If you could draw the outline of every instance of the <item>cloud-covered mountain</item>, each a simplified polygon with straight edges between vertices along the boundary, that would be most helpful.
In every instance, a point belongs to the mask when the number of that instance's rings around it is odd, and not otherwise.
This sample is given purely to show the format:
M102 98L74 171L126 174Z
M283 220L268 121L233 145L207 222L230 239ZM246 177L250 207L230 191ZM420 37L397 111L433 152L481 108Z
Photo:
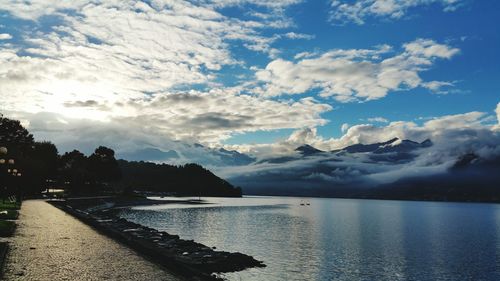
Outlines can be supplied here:
M297 192L306 195L299 189L310 188L324 189L335 185L340 186L365 187L370 185L366 177L376 173L391 169L397 169L409 164L432 147L432 142L428 140L418 142L394 138L388 141L369 144L357 144L330 151L324 151L317 149L310 145L303 145L296 148L293 154L284 156L262 159L252 165L247 166L249 172L240 174L236 171L232 181L238 184L248 187L248 191L260 193L282 193L293 194ZM319 190L309 190L310 194L316 194Z
M402 140L398 138L394 138L388 141L365 145L363 144L357 144L346 147L342 149L332 151L338 154L355 153L362 153L371 152L370 159L374 161L383 162L394 162L409 161L415 158L417 155L414 151L420 148L426 148L432 146L432 140L427 139L421 143L410 140Z
M302 145L294 150L300 153L305 156L306 156L322 153L324 152L311 146L306 144L307 145Z
M383 142L365 145L366 144L357 144L349 146L339 150L335 150L332 152L343 153L341 152L349 153L372 152L375 154L394 153L399 153L410 152L418 148L420 148L432 146L432 142L428 139L420 143L409 140L401 140L398 138L393 138L393 139Z
M235 166L248 165L256 160L252 157L234 150L227 150L223 148L210 148L197 143L193 144L187 144L178 142L173 146L175 150L170 150L164 151L160 149L151 147L127 152L118 153L117 156L120 158L131 161L145 161L163 163L183 164L192 162L201 164L208 167L215 166Z
M473 152L452 156L453 152L447 157L443 155L435 159L438 148L434 148L430 140L419 142L408 140L392 139L385 142L370 144L358 144L329 152L322 151L308 145L301 146L293 156L264 159L251 166L246 166L247 170L239 168L230 179L232 183L243 186L246 193L250 194L320 196L360 197L414 199L448 199L463 200L467 199L467 194L471 194L470 200L483 196L481 200L488 201L487 197L498 192L493 188L500 185L500 175L493 171L500 169L500 155L479 156Z
M264 157L250 165L220 170L220 174L234 184L242 186L245 192L251 194L278 194L320 196L362 197L411 199L470 200L490 201L500 197L500 174L496 171L500 170L500 131L497 124L491 124L492 118L480 113L469 113L435 118L420 125L402 122L394 122L385 126L361 125L353 126L339 139L323 139L315 135L315 131L307 130L294 133L286 140L268 147L260 146L261 151L280 151L304 139L310 144L303 144L275 157ZM340 148L328 149L338 144L349 144Z

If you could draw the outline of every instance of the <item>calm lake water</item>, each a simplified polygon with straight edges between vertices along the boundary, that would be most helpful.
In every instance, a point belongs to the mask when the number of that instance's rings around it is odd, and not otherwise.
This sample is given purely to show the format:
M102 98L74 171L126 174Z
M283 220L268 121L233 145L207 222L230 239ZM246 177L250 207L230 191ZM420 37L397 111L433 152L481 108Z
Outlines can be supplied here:
M241 198L204 198L214 204L194 206L175 204L132 208L121 210L121 216L132 221L174 234L223 250L243 252L265 262L267 267L223 275L231 280L500 280L500 205L488 204L335 199L275 197L245 197ZM300 206L301 202L309 202L310 206Z

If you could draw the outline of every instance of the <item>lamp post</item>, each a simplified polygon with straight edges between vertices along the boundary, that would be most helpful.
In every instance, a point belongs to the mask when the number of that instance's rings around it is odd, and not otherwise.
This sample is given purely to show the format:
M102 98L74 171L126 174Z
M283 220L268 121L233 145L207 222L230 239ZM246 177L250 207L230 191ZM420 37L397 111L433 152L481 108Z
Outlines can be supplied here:
M19 184L22 174L19 169L14 166L16 162L13 158L7 157L8 153L8 148L2 146L0 149L0 189L2 193L2 197L3 203L5 200L5 196L9 188L8 181L11 186L15 188L18 195L16 200L20 200L20 189Z
M16 171L12 173L13 178L14 177L16 193L16 198L17 202L21 202L22 201L21 184L21 180L22 174L19 170L15 169L12 170Z
M3 158L7 155L8 151L6 147L0 147L0 190L2 194L2 199L4 202L5 197L5 194L7 190L7 186L5 184L6 181L8 176L8 172L6 166L8 163L8 159Z

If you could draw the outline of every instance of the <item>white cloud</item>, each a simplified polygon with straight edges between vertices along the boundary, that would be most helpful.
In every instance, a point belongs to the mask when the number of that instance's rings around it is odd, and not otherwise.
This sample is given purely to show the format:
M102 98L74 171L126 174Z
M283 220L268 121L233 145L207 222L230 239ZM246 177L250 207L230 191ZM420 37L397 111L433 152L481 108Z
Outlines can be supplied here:
M164 94L157 95L151 100L133 104L137 116L153 116L155 124L174 134L176 139L200 139L206 142L217 142L227 138L232 134L237 133L286 128L292 128L309 127L313 124L326 124L326 120L320 117L321 113L332 109L329 105L321 104L311 98L304 98L298 101L276 101L225 90L213 90L209 92L198 92L192 91L188 93Z
M284 34L285 37L291 39L301 39L310 40L315 38L315 36L314 35L291 32L287 32L289 33Z
M418 39L412 42L404 44L402 53L392 55L392 47L385 45L371 49L337 49L318 55L302 54L295 59L299 60L294 62L281 59L277 59L269 63L266 68L256 72L256 78L265 84L260 92L266 95L273 96L285 94L301 94L313 89L320 89L321 97L334 97L337 101L346 102L360 100L374 100L386 96L388 92L415 88L420 86L425 87L434 86L420 79L419 73L425 71L433 65L436 59L449 59L458 53L458 49L426 39Z
M344 133L349 129L350 125L348 123L344 123L343 125L342 123L341 129L342 133Z
M299 146L304 144L308 144L312 143L316 141L318 137L317 134L317 129L315 128L306 128L298 130L297 130L292 133L288 138L286 141L287 143L296 144Z
M401 121L392 122L385 126L377 126L369 124L361 124L350 127L342 137L323 140L317 142L318 147L328 150L339 149L351 145L359 143L367 144L386 141L393 138L408 139L420 142L429 139L436 143L443 143L445 146L452 139L456 140L460 137L474 139L473 135L485 131L491 131L491 127L487 126L482 123L487 113L479 112L468 112L470 113L443 116L431 119L420 126L413 122Z
M317 55L317 53L309 52L303 52L296 54L294 57L295 60L300 59L313 57Z
M497 130L500 130L500 101L497 105L496 109L495 109L497 120L497 125L496 125L493 127Z
M223 7L228 6L232 6L250 4L267 7L270 8L282 8L295 4L297 4L304 1L302 0L277 0L273 1L263 0L202 0L199 2L211 3L214 5Z
M450 87L454 86L454 83L453 82L441 81L432 81L428 82L424 82L422 86L432 91L432 92L440 94L445 94L449 92L442 90L443 87Z
M46 122L71 130L92 120L98 126L141 131L145 123L154 136L168 140L187 140L206 143L218 142L233 134L252 131L315 126L327 122L319 115L332 108L309 97L296 101L269 99L246 94L239 88L226 88L216 84L216 78L223 67L239 67L244 63L233 57L230 49L236 45L246 46L251 50L272 54L278 51L270 46L278 38L307 39L308 35L297 33L263 36L260 31L274 27L269 21L276 21L273 12L284 14L285 7L301 1L177 1L121 1L115 0L102 2L78 0L74 1L13 1L0 1L0 10L9 12L11 16L35 22L32 26L20 27L19 37L23 42L0 47L0 92L3 112L17 112L19 116L33 116L50 118ZM261 22L226 16L218 10L224 6L251 4L264 7L270 20ZM37 22L43 17L52 17L51 26L41 26ZM183 89L199 86L215 88L209 91L188 91ZM40 129L42 120L31 125L35 133ZM61 139L54 134L50 136L57 142ZM57 113L57 121L48 113ZM72 140L78 143L78 137Z
M291 32L281 34L276 34L271 37L262 37L256 38L249 43L245 43L244 46L249 49L258 52L267 53L271 59L276 59L280 53L278 49L271 47L272 43L276 42L276 41L281 39L300 40L310 40L315 38L315 36L307 34Z
M35 20L44 15L59 15L64 21L64 25L56 25L46 33L38 30L32 33L27 30L24 36L26 45L0 50L2 82L2 90L12 95L27 97L21 103L39 110L51 110L50 106L59 100L63 102L87 99L110 100L134 98L145 98L144 93L163 91L179 85L209 82L213 77L213 72L218 70L224 65L236 63L229 52L225 38L251 41L255 32L236 20L227 18L211 9L193 6L186 2L175 1L169 2L154 1L151 6L141 2L109 1L100 5L87 1L57 1L40 3L35 1L29 5L15 1L2 1L0 8L9 11L18 17ZM78 10L78 16L66 11ZM31 55L17 55L21 50ZM40 99L39 103L31 102Z
M194 84L210 84L223 66L242 64L230 52L230 45L241 44L251 50L275 55L279 51L269 46L277 39L273 36L260 36L260 30L269 28L269 23L228 17L219 12L217 8L248 3L268 7L270 13L276 9L282 9L299 1L273 1L272 5L260 1L199 1L196 5L186 1L106 1L102 3L87 0L65 1L11 1L0 2L0 10L8 11L12 16L37 22L43 16L55 18L51 26L41 26L37 24L20 32L22 43L0 49L3 59L0 73L12 72L8 75L24 76L21 72L30 71L21 84L14 79L2 82L9 84L10 94L23 95L38 99L41 92L53 94L64 100L71 93L78 101L90 92L99 92L103 99L114 99L116 95L138 98L144 93L158 92ZM38 103L29 107L41 107ZM23 69L15 69L20 64Z
M371 18L384 18L397 19L401 18L407 14L408 10L420 6L429 6L436 3L442 7L443 11L448 12L456 10L459 6L463 4L464 0L407 0L403 1L393 0L358 0L354 1L336 0L331 0L331 4L330 21L336 24L343 24L351 22L361 25L365 23L366 19Z
M420 39L403 45L406 52L415 58L430 58L434 57L446 59L450 59L453 56L459 52L459 50L443 44L438 44L432 40Z
M373 117L371 118L367 118L367 121L370 122L384 123L388 123L389 122L386 118L380 117Z
M7 0L0 2L0 10L8 11L15 16L23 19L32 20L36 20L42 16L47 15L53 14L57 13L62 10L73 10L80 9L90 1L84 0L62 1L55 0L35 1L21 1Z
M288 28L296 26L293 20L286 15L285 11L287 7L304 2L304 0L279 0L275 1L261 0L202 0L195 2L198 4L215 9L231 7L239 7L240 9L245 11L250 15L259 19L260 20L259 27L276 28ZM253 6L256 6L260 8L264 8L264 10L255 11Z
M139 149L147 144L154 144L154 147L166 150L172 149L169 145L175 141L190 143L199 142L210 145L216 144L234 134L264 130L311 127L324 125L328 122L319 115L332 109L329 105L321 104L310 98L305 98L298 101L275 101L228 90L213 90L209 92L162 93L153 95L149 100L133 99L107 102L92 100L85 100L61 105L62 112L73 112L74 118L68 114L50 113L5 112L7 117L25 120L29 124L28 129L39 139L51 140L63 149L79 148L79 146L92 147L101 144L109 145L119 150ZM85 117L97 113L105 116L94 120ZM107 108L113 108L112 112Z
M0 33L0 40L7 40L12 39L12 36L10 34L6 33Z
M260 158L270 157L274 155L288 155L301 145L308 144L324 151L330 151L356 144L368 144L387 141L393 138L406 139L421 142L427 139L431 140L438 146L448 148L453 145L468 143L452 153L466 153L471 146L478 145L488 145L494 147L498 146L498 138L490 138L490 134L494 134L497 126L486 125L489 116L483 112L470 112L462 114L450 115L432 118L421 125L406 121L395 121L383 126L377 126L370 124L360 124L352 126L342 124L343 135L338 138L325 138L317 134L316 128L302 128L295 131L286 139L276 143L252 145L240 145L226 146L229 148L252 154ZM500 111L500 104L496 110L498 115ZM486 152L484 157L488 157Z

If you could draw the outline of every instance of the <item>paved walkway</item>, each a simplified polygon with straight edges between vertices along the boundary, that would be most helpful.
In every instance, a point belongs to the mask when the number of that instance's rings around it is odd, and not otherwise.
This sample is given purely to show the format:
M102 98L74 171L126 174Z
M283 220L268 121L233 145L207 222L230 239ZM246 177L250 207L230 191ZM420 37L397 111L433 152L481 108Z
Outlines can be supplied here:
M11 239L9 252L4 269L4 280L11 280L114 280L181 280L175 276L143 258L130 249L98 233L94 230L66 213L41 200L28 200L23 203L18 221L18 226L14 238Z

